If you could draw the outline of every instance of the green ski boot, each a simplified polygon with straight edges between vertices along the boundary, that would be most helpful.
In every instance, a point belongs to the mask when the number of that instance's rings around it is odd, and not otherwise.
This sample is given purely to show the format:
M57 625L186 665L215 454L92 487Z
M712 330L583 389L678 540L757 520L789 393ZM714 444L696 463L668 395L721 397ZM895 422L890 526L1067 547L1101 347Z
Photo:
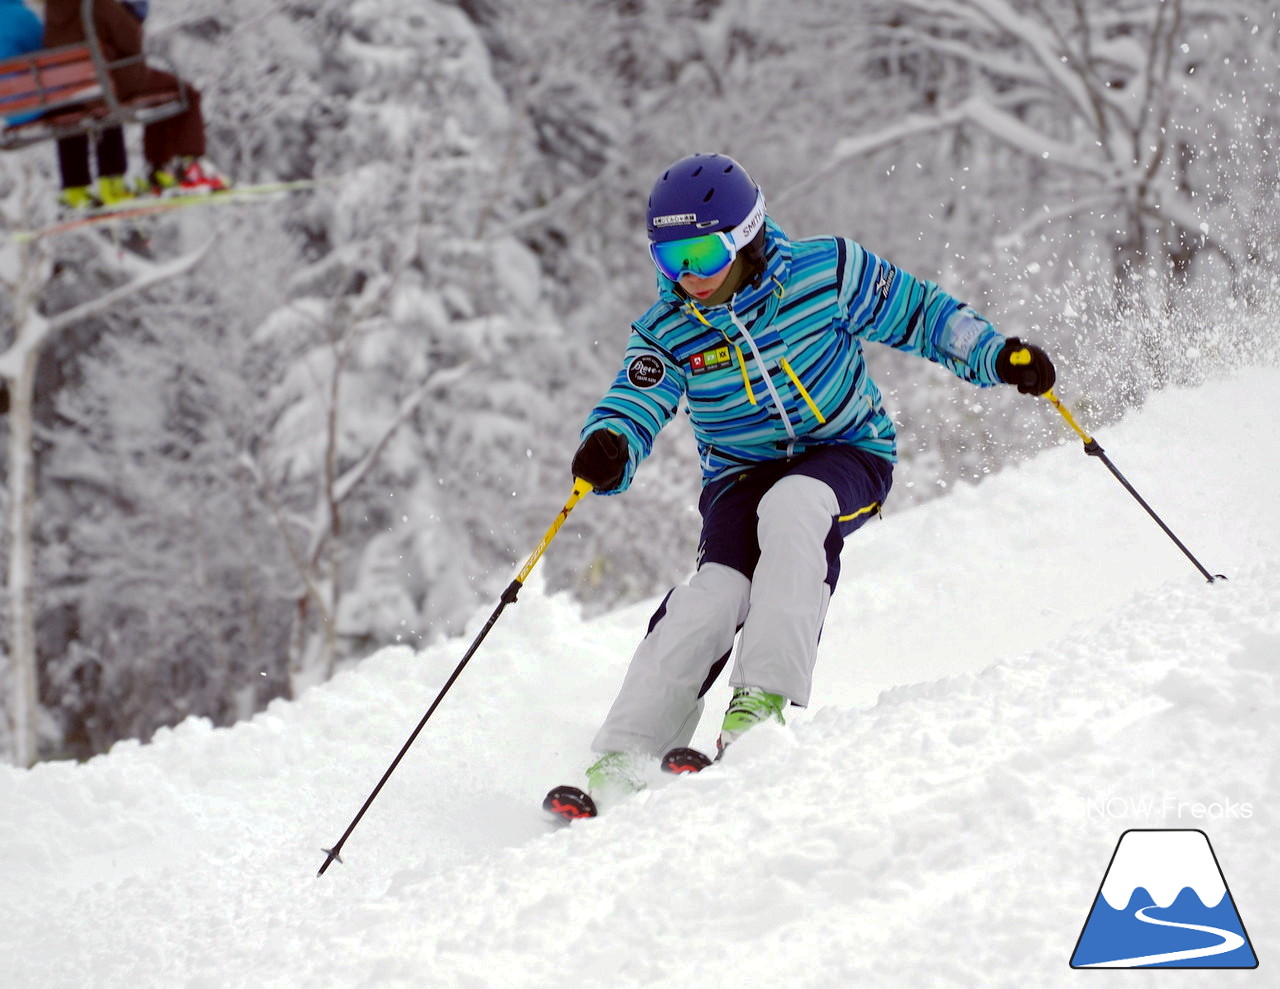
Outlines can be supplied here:
M736 687L722 722L720 734L717 739L718 758L726 747L756 725L766 721L772 721L784 726L783 710L787 702L783 695L768 693L760 688L750 687Z

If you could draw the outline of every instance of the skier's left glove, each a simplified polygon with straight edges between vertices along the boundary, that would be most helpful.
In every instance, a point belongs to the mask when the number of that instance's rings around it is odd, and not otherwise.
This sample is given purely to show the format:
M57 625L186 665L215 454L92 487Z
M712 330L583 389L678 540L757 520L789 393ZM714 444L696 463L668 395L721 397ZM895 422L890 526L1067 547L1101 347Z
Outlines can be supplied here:
M1016 385L1021 394L1041 395L1053 388L1056 378L1054 366L1047 354L1039 346L1023 343L1018 337L1010 337L996 358L996 373L1004 383Z

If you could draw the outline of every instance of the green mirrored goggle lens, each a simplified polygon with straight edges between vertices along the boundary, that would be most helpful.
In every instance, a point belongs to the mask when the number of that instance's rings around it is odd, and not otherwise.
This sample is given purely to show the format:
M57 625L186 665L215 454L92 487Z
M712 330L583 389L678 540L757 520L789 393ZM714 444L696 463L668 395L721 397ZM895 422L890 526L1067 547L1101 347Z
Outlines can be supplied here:
M734 261L735 253L725 236L720 232L680 240L650 244L650 252L655 265L662 274L674 281L678 281L683 274L690 273L702 278L710 277Z

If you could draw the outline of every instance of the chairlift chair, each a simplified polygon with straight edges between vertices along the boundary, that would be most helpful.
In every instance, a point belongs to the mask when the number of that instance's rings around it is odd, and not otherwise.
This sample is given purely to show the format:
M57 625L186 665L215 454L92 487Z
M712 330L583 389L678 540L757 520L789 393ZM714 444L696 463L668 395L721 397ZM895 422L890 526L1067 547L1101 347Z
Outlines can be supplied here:
M149 124L178 115L189 107L187 87L166 59L142 54L109 62L104 56L92 14L93 0L81 0L85 42L35 51L0 61L0 150L12 150L43 142L81 134L96 135L108 129L125 124ZM158 65L177 79L177 87L169 92L143 94L123 101L117 94L110 72L143 61Z

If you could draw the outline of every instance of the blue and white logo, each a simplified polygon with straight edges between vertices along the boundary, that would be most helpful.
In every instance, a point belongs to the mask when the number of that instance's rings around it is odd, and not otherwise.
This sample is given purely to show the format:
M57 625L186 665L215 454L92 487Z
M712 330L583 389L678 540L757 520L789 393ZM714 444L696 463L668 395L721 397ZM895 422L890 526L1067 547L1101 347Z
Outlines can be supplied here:
M1132 830L1122 833L1069 964L1074 968L1254 968L1259 964L1206 833L1196 829Z

